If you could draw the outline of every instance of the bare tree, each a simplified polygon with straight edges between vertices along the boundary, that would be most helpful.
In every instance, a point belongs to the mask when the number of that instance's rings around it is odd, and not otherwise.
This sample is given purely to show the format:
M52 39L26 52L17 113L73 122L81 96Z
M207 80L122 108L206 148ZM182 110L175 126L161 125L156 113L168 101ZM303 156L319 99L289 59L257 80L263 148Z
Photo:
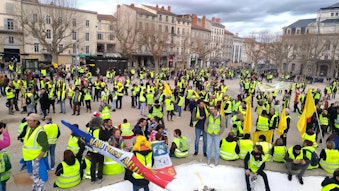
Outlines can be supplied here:
M207 67L204 63L209 61L210 58L209 57L213 50L213 48L210 43L210 39L206 38L203 38L199 36L197 37L192 38L191 47L192 45L192 52L198 54L200 59L202 60L202 65L204 68Z
M120 54L124 57L128 58L129 61L133 63L135 59L134 55L136 55L137 51L137 43L138 33L139 31L137 27L137 23L135 22L136 18L136 14L126 14L126 10L122 6L118 6L118 8L115 16L117 17L117 23L116 21L117 26L115 28L115 34L119 42L119 47L118 49Z
M32 3L27 3L19 8L21 13L19 20L24 30L24 34L26 37L31 36L36 39L42 45L42 49L51 54L53 62L58 63L58 56L66 49L72 47L74 43L71 37L74 32L79 31L82 25L75 23L83 23L81 18L75 8L76 4L76 0L45 0L40 2ZM30 41L26 41L27 44Z
M137 30L140 30L140 42L145 46L147 51L153 56L155 68L155 73L159 73L160 71L160 61L162 57L162 56L166 55L168 51L168 47L174 43L172 38L173 36L167 31L162 31L161 29L153 27L146 27L148 26L142 27L142 26Z

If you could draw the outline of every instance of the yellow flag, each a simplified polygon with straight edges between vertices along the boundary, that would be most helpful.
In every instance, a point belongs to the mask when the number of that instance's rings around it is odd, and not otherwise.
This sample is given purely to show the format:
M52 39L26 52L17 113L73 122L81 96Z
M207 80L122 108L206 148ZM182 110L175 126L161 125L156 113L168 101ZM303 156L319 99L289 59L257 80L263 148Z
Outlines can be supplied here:
M220 110L220 114L221 116L225 116L224 108L225 106L224 105L224 101L221 101Z
M258 131L253 133L252 136L252 140L254 144L257 142L258 142L260 134L261 135L265 135L266 139L267 142L272 143L273 134L273 130L270 130L266 131Z
M249 95L251 96L246 97L245 100L246 103L251 103L252 98L252 94Z
M166 96L171 96L172 94L171 88L170 87L167 82L164 82L164 92Z
M316 110L315 104L313 98L311 90L308 90L306 98L305 106L304 107L303 112L299 120L298 119L297 127L299 131L301 136L306 132L307 119L311 117L313 117L312 116Z
M246 107L246 116L244 121L244 125L243 129L244 133L250 133L252 128L252 119L251 104L250 102L247 102Z
M286 113L285 108L284 108L280 117L279 122L278 129L277 133L279 137L280 136L285 133L284 132L284 131L287 127L286 117Z

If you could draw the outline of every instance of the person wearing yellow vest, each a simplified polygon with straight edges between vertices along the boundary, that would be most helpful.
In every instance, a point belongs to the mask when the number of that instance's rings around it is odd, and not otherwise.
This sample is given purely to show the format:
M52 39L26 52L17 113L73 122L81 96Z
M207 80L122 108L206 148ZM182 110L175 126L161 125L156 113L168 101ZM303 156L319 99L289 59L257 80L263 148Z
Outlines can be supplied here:
M217 107L218 106L212 106L210 109L210 113L207 117L205 123L205 129L204 129L207 135L207 164L209 165L211 161L213 148L212 145L214 145L214 162L216 167L219 163L220 147L220 136L223 132L225 129L226 124L225 120L225 116L221 116Z
M316 139L316 135L313 129L309 128L311 129L306 130L306 134L305 132L302 137L303 142L304 140L308 140L312 142L313 142L313 147L318 147L318 145Z
M81 167L80 163L76 158L71 150L66 150L65 152L64 150L64 155L63 160L57 167L55 174L57 177L53 187L57 187L65 189L66 188L71 188L76 186L81 183L82 178L81 171Z
M313 160L312 162L312 158L316 159L312 156L314 155L318 156L316 150L313 146L313 142L308 140L304 140L302 144L303 148L302 146L302 151L303 151L306 157L309 161L311 161L307 169L315 169L319 167L319 161L318 161Z
M103 170L104 156L93 150L88 152L90 155L91 161L90 172L91 180L91 184L93 184L97 181L98 185L99 183L100 185L103 180ZM103 120L100 118L102 117L93 117L89 123L89 132L94 138L99 139L103 141L108 141L108 139L105 140L100 136L104 134L102 133L101 133L104 129L103 124Z
M284 133L279 137L282 138L283 142L283 146L284 144L286 147L287 141L287 134L289 130L291 121L291 117L289 113L290 113L290 110L287 108L285 108L286 118L281 120L286 120L286 124L287 126L285 130L284 129Z
M174 132L174 138L171 145L170 151L170 155L171 157L182 158L188 157L188 152L189 148L186 137L181 135L181 130L179 129L175 129Z
M23 159L27 166L27 170L33 182L33 190L43 190L44 183L48 181L48 170L49 170L47 154L49 147L47 135L40 123L41 116L32 112L26 119L29 127L26 134L24 138L22 150Z
M207 140L206 136L207 136L206 132L204 131L205 127L205 122L209 113L209 112L203 100L199 99L198 101L197 99L197 105L193 110L191 114L192 122L193 120L193 125L195 128L195 150L194 155L197 155L199 151L199 143L201 135L202 135L203 139L203 152L205 157L207 156L207 152L206 154L207 148Z
M111 105L108 104L106 100L102 100L104 101L101 101L101 103L99 107L99 112L101 113L101 117L103 120L110 119L111 117Z
M117 162L108 157L104 156L103 174L108 175L118 174L122 173L125 170L123 166ZM110 137L108 141L109 145L113 146L122 150L130 151L127 148L123 138L121 135L121 133L120 129L114 129L113 131L113 135Z
M153 159L151 143L143 136L136 136L136 141L133 147L133 152L136 157L140 162L140 163L146 167L146 168L151 169L153 164L154 159ZM143 190L148 191L149 191L149 180L145 179L142 175L136 173L129 170L126 170L125 175L125 180L129 180L133 185L133 190L136 191L143 188Z
M285 144L284 146L282 138L278 138L275 142L273 147L272 150L272 159L274 162L278 162L281 163L285 162L284 160L285 154L287 150Z
M233 132L229 132L228 136L220 141L220 157L224 160L228 161L232 160L236 160L239 159L239 155L240 151L239 147L237 143L237 138Z
M266 173L264 172L265 166L265 162L263 159L263 153L262 146L260 145L255 145L252 151L248 153L247 154L244 160L245 176L247 191L251 191L250 179L251 171L253 174L251 178L251 181L255 181L257 179L257 175L263 176L262 177L264 181L266 191L270 191L270 189Z
M160 105L159 100L155 100L154 104L149 111L148 119L149 118L151 118L158 117L159 121L161 121L162 124L164 124L163 115L163 108L161 104Z
M8 106L8 110L9 108L8 112L10 115L14 115L13 106L14 106L15 98L15 89L12 82L9 82L5 89L5 93L7 100Z
M66 89L64 89L61 87L59 87L57 93L57 101L60 105L60 113L66 114L66 108L65 104L66 96Z
M173 121L174 109L174 104L171 98L171 96L166 96L165 103L165 107L167 114L167 121L171 121L169 120Z
M176 111L178 111L178 118L181 118L182 112L182 107L185 101L185 99L182 93L179 93L176 103Z
M336 169L333 173L333 177L331 178L327 177L323 180L321 184L322 188L321 191L335 191L339 190L339 169Z
M266 136L264 135L260 135L259 138L258 143L257 141L256 145L261 145L263 149L264 161L270 161L270 159L272 151L272 145L271 143L266 141Z
M82 141L72 133L68 140L67 145L67 150L71 150L78 160L79 161L83 160L82 159L82 156L85 149L85 143ZM79 128L78 124L72 124L75 126L78 128Z
M296 145L291 147L290 147L286 153L285 156L286 165L288 173L288 180L291 181L292 179L292 170L299 170L300 168L300 172L297 175L298 181L299 179L300 184L303 184L303 180L302 176L303 176L308 167L310 162L307 158L302 150L302 149L301 145Z
M121 136L125 139L130 139L134 137L134 134L131 128L131 124L126 120L128 119L123 119L123 123L119 125L121 132Z
M6 183L10 178L11 171L11 167L10 156L8 152L4 150L6 148L10 146L10 136L8 132L8 127L7 129L6 123L0 122L0 134L2 134L4 139L0 140L0 176L0 190L2 191L6 191Z
M87 111L91 112L91 107L92 95L91 88L87 87L88 88L85 88L83 93L84 95L84 99L86 107L86 112L89 112Z
M322 143L322 139L325 135L326 132L327 134L329 123L328 112L327 110L323 110L321 114L319 116L319 122L321 127L322 133L322 137L320 137L320 143ZM318 141L318 135L320 131L318 127L316 130L317 138Z
M143 89L140 91L139 98L140 114L145 117L146 116L145 112L146 108L147 97L146 99L146 89Z
M243 138L238 141L239 148L240 152L239 153L239 157L240 159L244 159L247 154L248 153L252 151L253 147L253 142L250 138L250 134L246 133L247 134L244 134Z
M52 117L48 115L48 116L45 117L45 121L46 123L43 127L47 135L49 146L49 152L51 164L51 170L54 170L55 162L55 151L57 139L59 138L60 134L60 130L57 124L52 121Z
M256 126L256 131L268 131L269 129L269 120L267 115L267 111L265 110L263 110L261 115L258 118L256 124L257 128Z
M75 91L72 98L73 104L73 114L71 115L75 115L77 112L77 115L80 115L80 106L82 102L82 94L79 89L79 87L75 87L75 88L74 92Z
M339 151L335 149L335 142L331 141L328 141L326 144L327 148L322 150L319 157L320 158L320 162L319 163L322 169L329 173L333 173L338 167L339 169Z

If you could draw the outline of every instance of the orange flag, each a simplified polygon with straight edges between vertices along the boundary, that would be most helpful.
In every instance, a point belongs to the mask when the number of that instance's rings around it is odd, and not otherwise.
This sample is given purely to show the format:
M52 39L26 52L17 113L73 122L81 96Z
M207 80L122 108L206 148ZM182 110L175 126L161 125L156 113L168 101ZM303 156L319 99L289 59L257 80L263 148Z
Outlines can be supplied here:
M303 112L299 120L298 119L297 127L300 133L301 137L303 136L303 135L306 131L307 119L311 117L313 117L312 116L316 110L315 104L313 99L312 92L311 90L308 90L306 98L305 106L304 107Z
M243 129L244 133L250 133L252 128L252 119L251 104L250 102L247 102L246 107L246 116L244 120L244 125Z
M171 88L170 87L167 82L164 82L164 92L166 96L171 96L172 94Z
M285 108L284 108L280 117L279 122L278 129L277 133L279 137L280 136L285 133L284 132L284 131L287 127L286 117L286 113Z

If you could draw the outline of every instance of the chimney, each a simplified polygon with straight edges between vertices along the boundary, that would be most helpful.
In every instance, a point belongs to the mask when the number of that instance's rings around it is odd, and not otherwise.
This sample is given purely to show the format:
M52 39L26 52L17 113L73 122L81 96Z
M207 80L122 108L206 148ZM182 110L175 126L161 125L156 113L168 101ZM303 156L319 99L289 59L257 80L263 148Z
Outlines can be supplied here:
M161 11L165 11L165 9L163 5L161 8Z
M220 18L216 18L216 23L219 23L220 25Z
M157 3L156 6L156 10L160 9L159 8Z
M132 2L130 6L132 8L134 8L134 4Z
M118 10L120 8L120 4L118 4L117 7Z
M206 22L206 16L203 16L202 19L202 27L205 28Z
M192 23L197 24L197 15L193 14L192 15Z
M168 12L171 12L171 6L168 6L168 10L167 8Z
M212 17L212 22L215 22L215 17Z

